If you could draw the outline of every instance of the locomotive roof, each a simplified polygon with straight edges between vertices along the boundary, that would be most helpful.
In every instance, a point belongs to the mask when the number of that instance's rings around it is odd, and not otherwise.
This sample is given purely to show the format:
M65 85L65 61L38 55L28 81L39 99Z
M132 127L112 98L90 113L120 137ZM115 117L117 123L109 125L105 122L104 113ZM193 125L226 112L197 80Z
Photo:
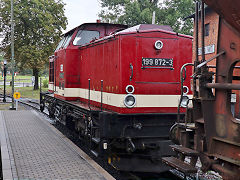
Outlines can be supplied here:
M135 32L141 30L148 30L159 29L167 31L173 32L173 30L170 26L166 25L162 25L150 24L141 24L134 26L121 31L119 33L131 32Z
M137 33L141 31L142 32L159 31L166 33L167 33L179 36L186 38L188 38L192 39L193 37L189 35L179 34L181 33L175 33L170 26L164 25L147 24L141 24L125 29L114 34L109 35L99 39L93 42L98 42L103 40L108 39L116 35L126 34Z
M64 35L65 35L71 32L76 30L77 28L86 26L91 25L96 25L111 26L118 26L123 28L127 28L129 26L122 24L118 24L104 23L84 23L70 30L63 34Z
M167 25L163 25L149 24L141 24L128 28L128 26L126 25L120 24L102 23L84 23L63 34L63 36L71 32L76 30L77 28L86 26L91 25L95 25L112 26L117 26L121 28L124 28L124 30L117 32L116 35L118 34L133 33L141 31L152 31L154 30L159 31L159 30L163 32L174 34L179 34L177 35L182 36L188 38L192 38L192 36L190 36L182 34L175 33L171 27ZM109 38L109 36L104 37L106 38L101 38L101 40L104 39Z
M141 32L139 31L143 32L154 31L160 31L166 33L172 34L180 36L187 38L191 38L192 40L192 36L182 34L174 32L173 30L170 26L166 25L162 25L148 24L139 24L141 25L137 25L123 30L116 33L117 34L123 34Z

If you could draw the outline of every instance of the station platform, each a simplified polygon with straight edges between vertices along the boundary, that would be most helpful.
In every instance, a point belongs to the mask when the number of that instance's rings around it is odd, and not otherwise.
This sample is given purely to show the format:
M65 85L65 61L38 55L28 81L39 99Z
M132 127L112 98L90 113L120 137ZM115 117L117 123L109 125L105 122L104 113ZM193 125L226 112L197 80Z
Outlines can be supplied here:
M92 180L113 180L114 178L103 169L78 147L74 144L53 126L35 111L27 110L22 110L20 111L0 111L0 130L2 169L2 179L69 179Z

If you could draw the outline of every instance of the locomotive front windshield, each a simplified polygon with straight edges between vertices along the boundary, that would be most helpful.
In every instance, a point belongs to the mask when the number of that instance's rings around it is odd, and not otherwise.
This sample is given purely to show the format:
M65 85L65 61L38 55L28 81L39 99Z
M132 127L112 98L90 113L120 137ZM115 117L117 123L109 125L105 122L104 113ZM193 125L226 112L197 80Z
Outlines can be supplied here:
M83 30L79 30L73 42L73 45L83 45L90 42L91 41L95 39L98 39L100 35L101 34L97 31Z

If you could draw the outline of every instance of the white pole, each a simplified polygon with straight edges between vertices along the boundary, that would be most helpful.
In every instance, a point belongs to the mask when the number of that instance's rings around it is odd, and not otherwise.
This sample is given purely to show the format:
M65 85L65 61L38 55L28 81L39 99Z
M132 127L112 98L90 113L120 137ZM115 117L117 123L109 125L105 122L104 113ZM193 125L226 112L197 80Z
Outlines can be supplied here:
M155 24L155 11L153 11L152 22L152 24Z

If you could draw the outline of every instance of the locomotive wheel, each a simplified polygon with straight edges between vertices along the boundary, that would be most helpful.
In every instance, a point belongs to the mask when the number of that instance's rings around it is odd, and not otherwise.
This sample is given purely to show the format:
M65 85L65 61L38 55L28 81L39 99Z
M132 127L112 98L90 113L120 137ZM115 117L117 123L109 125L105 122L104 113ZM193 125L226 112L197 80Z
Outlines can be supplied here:
M50 118L54 118L55 117L54 114L54 112L53 114L50 110L49 115Z
M51 103L49 109L48 107L49 114L50 119L51 118L55 118L55 108L54 103Z
M62 116L65 118L66 126L67 128L74 131L75 129L75 122L74 122L72 117L66 114Z
M178 128L178 124L176 122L170 129L169 136L170 140L172 140L175 144L179 144L179 133L177 132L179 132Z

